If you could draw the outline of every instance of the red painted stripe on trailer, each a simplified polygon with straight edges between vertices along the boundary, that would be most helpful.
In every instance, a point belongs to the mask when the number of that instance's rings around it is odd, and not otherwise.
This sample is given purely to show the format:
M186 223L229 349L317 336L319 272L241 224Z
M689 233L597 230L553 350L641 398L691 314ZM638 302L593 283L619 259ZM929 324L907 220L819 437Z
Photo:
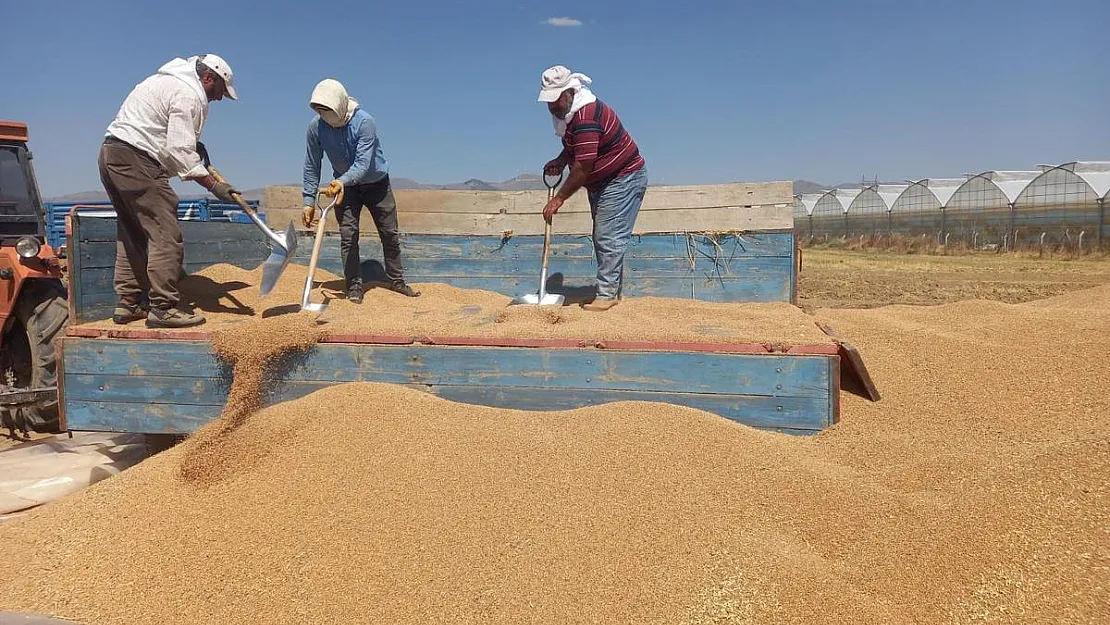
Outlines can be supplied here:
M92 328L68 327L66 335L71 337L86 338L109 338L151 340L175 340L210 341L214 335L210 332L165 330L159 329L126 329Z
M785 353L790 354L815 355L836 355L840 352L838 345L832 344L823 344L819 345L813 344L808 345L795 345L786 350Z
M417 342L430 345L459 346L504 347L543 348L576 348L593 347L592 342L574 339L543 339L475 337L439 337L425 336L417 338Z
M410 336L388 335L335 334L329 334L320 342L327 343L375 344L398 345L407 345L416 342L415 338Z
M771 351L766 345L751 343L714 343L692 342L663 342L620 340L603 340L597 342L596 346L601 349L616 350L653 351L711 352L765 354Z
M754 343L726 343L663 341L555 339L495 337L427 336L374 335L370 334L333 334L325 337L321 342L332 343L396 345L424 344L428 345L526 348L563 348L576 349L593 348L617 351L663 351L754 354L783 353L793 355L838 355L839 345L806 345L782 346ZM109 338L151 340L186 340L209 341L213 339L213 332L152 329L125 329L70 327L66 331L66 336L82 338Z

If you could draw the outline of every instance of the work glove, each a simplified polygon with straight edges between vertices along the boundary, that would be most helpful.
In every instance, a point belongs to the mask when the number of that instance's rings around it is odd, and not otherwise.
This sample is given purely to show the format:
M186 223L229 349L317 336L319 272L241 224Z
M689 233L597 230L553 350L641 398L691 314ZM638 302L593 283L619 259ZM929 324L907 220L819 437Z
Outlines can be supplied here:
M303 225L307 228L311 227L317 222L316 214L316 210L315 206L309 205L305 205L303 209L302 220Z
M322 191L323 194L330 197L335 197L338 204L342 202L344 188L342 183L338 180L333 180Z
M232 196L231 193L242 194L238 190L234 188L227 182L218 182L211 188L211 192L220 200L226 202L235 202L235 200Z

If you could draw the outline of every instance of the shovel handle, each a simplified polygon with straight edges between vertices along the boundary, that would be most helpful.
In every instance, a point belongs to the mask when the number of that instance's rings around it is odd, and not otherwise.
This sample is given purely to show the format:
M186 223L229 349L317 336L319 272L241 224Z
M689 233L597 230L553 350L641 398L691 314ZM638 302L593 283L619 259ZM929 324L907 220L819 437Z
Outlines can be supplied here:
M241 208L251 216L256 216L256 213L242 197L239 193L231 193L232 197ZM208 164L207 169L209 173L217 182L226 183L226 179L212 166Z
M308 306L314 281L314 273L316 269L324 237L326 223L327 213L335 204L337 200L333 198L332 204L322 208L322 212L318 219L315 238L309 264L308 273L302 297L302 309ZM316 198L317 206L319 203L319 197L322 193L318 193Z
M546 282L548 266L548 261L552 226L550 222L545 221L544 242L543 246L542 261L541 278L539 292L539 298L541 302L546 295Z
M560 185L563 179L563 172L561 169L554 184L548 184L548 175L545 170L543 174L543 180L545 185L549 191L549 196L553 194L554 190Z

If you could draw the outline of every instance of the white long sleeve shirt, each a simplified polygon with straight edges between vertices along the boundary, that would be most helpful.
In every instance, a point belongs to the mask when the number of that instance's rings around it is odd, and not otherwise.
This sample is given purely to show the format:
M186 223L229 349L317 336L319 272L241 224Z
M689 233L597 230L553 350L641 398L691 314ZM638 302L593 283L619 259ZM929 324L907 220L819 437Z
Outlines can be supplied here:
M195 70L196 56L185 59L176 58L159 68L158 72L139 83L126 98L106 133L148 154L160 162L171 176L177 176L184 180L205 177L208 173L196 149L208 112L208 100Z

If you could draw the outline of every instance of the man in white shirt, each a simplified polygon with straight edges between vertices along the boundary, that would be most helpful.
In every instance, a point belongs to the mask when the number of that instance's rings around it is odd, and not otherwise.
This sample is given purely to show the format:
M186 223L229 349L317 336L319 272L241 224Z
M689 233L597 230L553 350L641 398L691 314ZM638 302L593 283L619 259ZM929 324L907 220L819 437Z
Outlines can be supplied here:
M168 183L171 176L195 181L223 201L232 202L235 189L225 182L219 183L209 174L198 152L198 143L208 112L208 102L236 97L231 69L221 57L210 54L172 60L131 90L108 129L98 157L101 181L117 213L117 251L114 285L120 299L112 318L119 325L145 318L147 327L188 327L205 323L203 315L182 309L177 285L184 256L184 247L177 215L178 197ZM149 312L144 310L143 295L149 300Z

